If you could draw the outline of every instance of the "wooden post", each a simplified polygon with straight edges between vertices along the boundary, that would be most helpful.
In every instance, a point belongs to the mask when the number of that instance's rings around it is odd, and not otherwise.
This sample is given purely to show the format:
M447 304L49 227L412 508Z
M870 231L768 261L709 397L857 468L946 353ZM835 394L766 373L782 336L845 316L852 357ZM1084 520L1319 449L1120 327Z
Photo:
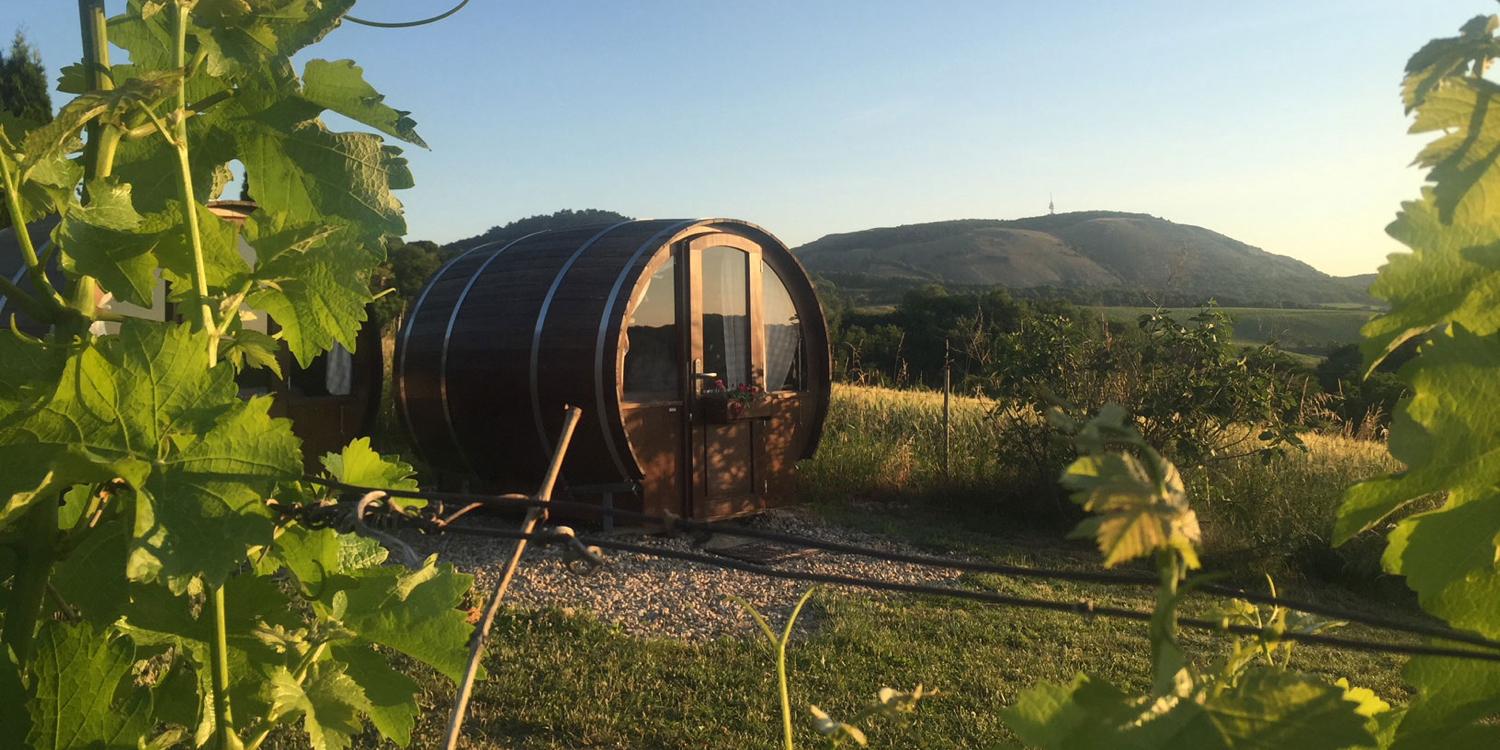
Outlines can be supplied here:
M450 719L444 749L456 750L459 736L474 682L483 652L483 647L501 602L516 571L527 544L527 539L518 539L509 558L496 583L483 615L470 640L470 653L464 677L460 683ZM570 406L567 411L557 445L536 499L549 501L581 412L579 408ZM527 510L521 528L522 534L531 534L540 520L547 514L544 508L534 507Z
M951 365L949 347L949 342L945 338L945 347L943 377L943 435L942 454L943 468L945 481L951 481L952 477L951 470Z

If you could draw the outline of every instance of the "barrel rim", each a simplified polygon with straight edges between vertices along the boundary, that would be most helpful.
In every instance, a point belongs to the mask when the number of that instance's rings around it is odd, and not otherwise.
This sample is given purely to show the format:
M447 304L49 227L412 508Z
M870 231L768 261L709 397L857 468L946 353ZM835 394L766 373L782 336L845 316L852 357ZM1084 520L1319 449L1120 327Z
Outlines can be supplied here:
M498 240L469 248L448 261L434 273L423 288L416 300L403 318L402 328L392 366L392 376L404 429L409 433L414 432L410 415L409 404L406 386L406 364L410 343L410 338L418 316L431 291L443 278L449 270L473 253L502 243ZM419 455L423 453L419 440L412 440Z
M614 435L615 428L624 431L619 417L617 397L615 425L611 425L605 415L606 409L604 367L604 351L610 326L615 320L615 308L621 288L643 254L649 249L655 252L676 242L680 233L702 224L704 220L694 220L688 219L667 225L642 243L624 262L601 311L599 328L596 340L594 363L596 408L608 450L622 479L629 479L633 475L626 467ZM615 378L611 378L611 390L616 391Z
M518 243L530 238L551 232L545 229L513 239L496 250L478 266L469 278L455 301L443 336L439 361L439 401L449 436L462 462L471 474L477 473L457 432L448 398L448 353L452 334L468 296L475 284L492 262Z
M636 219L628 219L608 226L599 231L574 250L555 275L539 308L537 318L534 324L529 355L529 383L534 423L541 446L543 455L550 455L553 449L552 442L547 433L541 409L539 375L541 341L552 302L571 268L582 255L605 236L622 227L643 221Z

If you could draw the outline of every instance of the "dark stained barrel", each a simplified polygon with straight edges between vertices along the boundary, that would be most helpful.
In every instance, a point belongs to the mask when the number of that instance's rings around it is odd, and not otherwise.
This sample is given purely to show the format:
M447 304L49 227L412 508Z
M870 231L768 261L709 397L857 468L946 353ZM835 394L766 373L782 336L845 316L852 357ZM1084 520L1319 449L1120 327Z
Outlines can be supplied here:
M486 484L528 488L543 474L568 404L584 410L564 465L564 478L573 486L636 483L649 479L641 445L658 437L631 431L622 412L625 319L650 279L642 273L663 255L685 251L695 237L728 237L750 242L783 282L799 311L807 360L798 438L788 464L813 452L826 412L830 373L826 327L810 281L784 245L762 229L739 220L638 220L585 228L535 233L518 239L478 246L460 254L437 272L411 305L398 335L392 368L398 413L424 460L446 475L482 479ZM678 363L682 384L695 382L687 369L688 339L684 328ZM684 385L682 415L689 419L693 393ZM686 306L692 297L685 289L678 304ZM684 452L690 451L686 437L678 436ZM671 501L647 504L672 509Z
M13 227L0 228L0 274L18 287L34 295L39 294L28 275L29 271L23 260L22 251ZM0 326L10 327L13 315L17 330L38 338L47 334L48 326L33 319L22 310L21 305L7 298L4 293L0 291ZM42 254L50 241L50 234L60 221L55 215L30 223L27 228L33 248ZM47 275L56 288L65 288L66 281L57 254L50 254L51 258L47 268Z

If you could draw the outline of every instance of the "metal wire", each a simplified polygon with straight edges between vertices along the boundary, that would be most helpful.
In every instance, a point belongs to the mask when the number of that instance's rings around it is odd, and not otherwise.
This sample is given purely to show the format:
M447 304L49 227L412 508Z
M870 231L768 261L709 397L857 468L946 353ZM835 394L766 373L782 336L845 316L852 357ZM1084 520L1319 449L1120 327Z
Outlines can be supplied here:
M468 526L445 528L445 533L496 538L525 539L541 544L571 544L580 542L603 549L679 560L746 572L766 577L901 593L966 600L999 605L1145 622L1152 620L1153 613L1094 603L1088 600L1067 601L1015 596L986 591L894 582L868 578L788 570L706 554L637 544L608 539L580 537L575 540L572 534L560 534L550 530L525 534L511 530ZM1429 656L1500 662L1500 653L1431 645L1366 640L1321 634L1290 631L1270 633L1261 628L1217 620L1183 617L1178 619L1178 625L1191 629L1279 639L1365 652L1418 656Z
M560 510L574 510L613 516L658 526L668 530L704 535L713 534L762 540L882 560L957 571L1044 580L1056 580L1106 585L1155 587L1160 581L1152 574L1120 573L1011 565L891 551L721 522L709 522L609 508L586 502L551 500L548 507ZM1466 644L1500 651L1499 641L1437 625L1400 621L1326 604L1242 590L1218 584L1202 583L1191 588L1193 592L1240 599L1266 606L1277 606L1390 631ZM477 505L498 508L532 508L536 503L525 496L511 495L482 495L386 489L390 495L442 502L465 502L465 513ZM309 476L306 480L329 488L362 493L375 489ZM468 533L458 527L447 527L444 531ZM590 541L603 548L609 547L597 541Z
M553 500L546 503L557 510L581 510L650 523L672 531L727 535L769 541L934 568L1037 579L1133 586L1155 586L1159 582L1155 574L1116 573L983 562L886 550L721 522L711 522L612 508L586 502ZM678 559L774 577L954 598L1027 607L1149 621L1152 613L1114 607L1100 607L1086 601L1057 601L951 588L788 570L718 556L593 537L570 538L570 543ZM1325 604L1248 591L1213 583L1194 586L1192 591L1279 606L1386 630L1494 649L1493 653L1400 643L1381 643L1313 633L1282 633L1281 638L1366 651L1384 651L1396 654L1437 655L1500 661L1500 641L1438 625L1416 624ZM442 502L463 501L468 511L476 504L499 508L530 508L539 503L520 496L388 489L392 495ZM410 520L420 528L454 534L518 538L514 531L476 526L449 526L439 520ZM1257 627L1182 617L1185 627L1245 634L1263 633ZM350 492L370 492L373 488L308 476L307 481Z

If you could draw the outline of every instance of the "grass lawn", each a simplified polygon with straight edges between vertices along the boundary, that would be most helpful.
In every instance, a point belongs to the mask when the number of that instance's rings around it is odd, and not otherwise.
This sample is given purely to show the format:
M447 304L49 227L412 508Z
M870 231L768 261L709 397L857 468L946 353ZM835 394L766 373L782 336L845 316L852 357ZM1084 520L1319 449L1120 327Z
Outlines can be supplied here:
M1149 672L1149 645L1144 624L951 601L823 589L811 602L789 652L800 748L821 747L805 710L810 702L845 718L872 700L880 686L909 688L919 683L942 692L906 721L883 720L867 728L874 748L981 748L1013 741L996 711L1040 680L1068 680L1082 669L1133 689L1145 689ZM466 726L468 748L778 748L780 726L772 657L758 635L693 642L631 636L585 612L505 610L497 622L487 663L489 677L478 685ZM941 395L838 385L819 455L801 469L810 506L830 523L874 532L937 552L962 553L1014 564L1097 569L1099 557L1087 544L1063 542L1061 532L1028 530L992 496L1010 478L997 463L990 410L984 401L957 398L954 409L953 478L945 481L941 471ZM1214 548L1252 548L1299 568L1287 540L1322 533L1340 492L1352 481L1396 468L1382 445L1328 437L1312 441L1312 451L1265 465L1253 460L1213 480L1223 496L1209 498L1195 485L1194 499ZM1299 646L1293 666L1369 687L1391 702L1405 702L1399 658ZM1151 591L968 575L960 584L1034 597L1092 601L1148 610L1152 607ZM453 688L443 677L413 668L424 688L424 711L412 747L433 747L441 741ZM1388 614L1406 607L1359 597L1338 586L1315 583L1317 576L1277 576L1282 594ZM1225 645L1220 637L1192 632L1185 640L1196 659L1211 660ZM1219 559L1219 569L1237 568L1242 584L1258 584L1253 566ZM1206 605L1194 599L1183 611L1203 615ZM1348 627L1344 635L1370 635L1362 628Z
M805 710L813 702L837 717L854 714L881 686L906 687L921 683L942 692L907 721L878 721L869 731L872 748L992 747L1013 740L996 711L1039 680L1068 680L1081 669L1142 691L1148 681L1149 645L1144 624L905 596L877 596L824 588L815 598L790 649L792 692L803 747L820 747ZM630 637L584 613L550 611L506 612L497 622L487 666L490 677L477 688L466 730L471 748L778 748L779 722L772 657L758 636L695 642ZM880 513L829 505L829 520L897 535L928 548L982 555L995 560L1036 565L1083 567L1098 565L1092 549L1034 535L1000 535L971 530L928 511L882 508ZM1294 665L1330 677L1346 676L1390 699L1405 700L1397 658L1300 647ZM1033 597L1080 599L1141 609L1151 608L1150 592L970 575L962 584ZM441 735L451 691L446 680L425 674L429 707L413 746L428 747ZM1185 641L1200 659L1211 659L1225 644L1217 635L1189 634ZM1292 587L1286 594L1359 606L1357 600L1334 589ZM1185 612L1205 614L1205 604L1194 601Z

